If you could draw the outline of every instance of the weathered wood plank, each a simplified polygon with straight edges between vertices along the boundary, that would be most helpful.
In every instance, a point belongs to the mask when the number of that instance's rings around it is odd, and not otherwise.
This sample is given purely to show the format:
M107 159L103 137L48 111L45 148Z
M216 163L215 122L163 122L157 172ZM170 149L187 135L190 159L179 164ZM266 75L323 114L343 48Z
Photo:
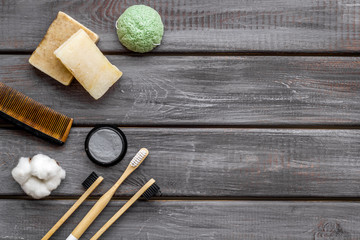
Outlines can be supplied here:
M358 58L338 57L242 57L160 56L152 57L108 56L110 60L124 72L124 76L102 99L95 101L76 81L68 87L62 85L35 69L27 63L29 55L0 55L0 81L63 113L73 117L77 125L92 125L98 123L108 123L131 126L166 125L312 125L328 124L358 125L360 121L360 63Z
M297 52L358 52L360 48L359 21L360 6L356 0L305 0L301 1L293 0L226 0L194 0L190 1L182 0L163 1L159 0L111 0L107 1L89 0L65 1L39 1L35 0L25 1L1 1L0 18L0 51L33 51L40 41L59 10L64 11L99 34L101 39L99 45L103 51L120 52L126 51L118 41L114 26L117 19L126 8L134 4L146 4L158 10L163 19L165 27L165 35L162 45L154 51L158 52L256 52L260 51Z
M222 201L152 201L150 202L137 202L103 235L102 239L116 240L123 239L185 239L250 239L254 240L291 239L307 239L323 240L335 239L348 240L360 238L360 203L348 202L304 202ZM73 200L51 201L0 200L0 214L2 218L2 224L0 224L0 239L19 240L17 239L36 240L41 238L70 206ZM65 239L93 204L92 200L84 204L55 234L53 239ZM83 236L84 240L89 238L125 203L122 201L113 201L109 205Z
M106 179L97 189L94 196L102 194L118 179L134 154L142 147L147 147L151 154L138 170L130 177L118 191L116 196L121 197L128 196L143 183L152 177L156 179L162 190L163 197L198 197L202 198L213 197L353 197L360 197L360 154L360 130L329 130L263 129L225 129L123 128L129 143L129 150L124 160L118 165L107 168L97 166L88 159L84 150L85 137L91 128L73 128L66 144L60 147L52 145L26 134L19 130L1 128L0 133L0 195L24 195L16 182L11 177L11 170L17 163L17 159L22 156L32 156L40 152L56 158L67 172L67 177L60 187L54 192L52 196L72 196L82 194L83 190L80 183L94 170Z

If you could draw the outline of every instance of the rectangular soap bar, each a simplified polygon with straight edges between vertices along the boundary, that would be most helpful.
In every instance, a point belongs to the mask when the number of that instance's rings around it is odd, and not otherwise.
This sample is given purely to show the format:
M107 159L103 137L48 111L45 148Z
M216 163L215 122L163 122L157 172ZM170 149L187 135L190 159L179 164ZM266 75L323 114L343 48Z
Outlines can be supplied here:
M122 76L122 72L115 66L111 64L91 39L84 31L80 29L58 48L54 53L56 56L90 94L93 98L98 99L105 94L108 89Z
M54 55L54 51L69 38L80 29L82 29L88 34L90 38L93 42L97 42L99 39L98 35L87 28L66 14L60 11L57 16L48 29L46 34L38 46L29 59L29 63L38 69L43 72L65 85L69 85L73 78L73 76Z

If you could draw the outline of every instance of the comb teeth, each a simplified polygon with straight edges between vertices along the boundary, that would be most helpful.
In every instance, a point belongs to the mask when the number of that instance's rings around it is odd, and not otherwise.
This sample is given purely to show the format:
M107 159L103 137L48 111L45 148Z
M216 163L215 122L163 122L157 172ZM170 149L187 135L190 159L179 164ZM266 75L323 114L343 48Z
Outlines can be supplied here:
M59 144L63 144L66 140L70 130L73 121L74 120L49 108L39 103L27 96L11 88L0 82L0 116L16 125L21 127L35 135Z
M140 149L138 153L134 156L130 163L131 166L133 167L137 167L141 162L148 154L148 150L145 148L141 148L143 149Z
M97 180L99 176L94 172L92 172L84 181L82 184L85 189L87 189Z
M149 200L159 192L160 188L155 182L154 184L149 187L144 193L142 196L147 200Z

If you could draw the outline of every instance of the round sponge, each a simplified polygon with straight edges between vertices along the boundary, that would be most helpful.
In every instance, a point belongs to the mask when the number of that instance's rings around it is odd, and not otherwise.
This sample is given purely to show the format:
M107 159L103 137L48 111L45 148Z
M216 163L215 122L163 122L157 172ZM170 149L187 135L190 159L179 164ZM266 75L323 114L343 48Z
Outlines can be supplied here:
M160 16L157 11L148 6L142 5L133 5L124 11L124 12L119 18L116 23L117 33L120 42L128 49L135 52L143 53L148 52L160 44L164 31L164 27Z

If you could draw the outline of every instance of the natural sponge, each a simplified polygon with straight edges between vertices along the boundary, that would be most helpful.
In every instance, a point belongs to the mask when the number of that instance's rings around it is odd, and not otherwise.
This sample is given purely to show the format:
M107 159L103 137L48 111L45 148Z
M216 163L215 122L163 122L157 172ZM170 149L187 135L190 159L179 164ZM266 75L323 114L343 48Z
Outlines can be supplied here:
M160 16L157 11L148 6L142 5L133 5L124 11L117 21L116 25L118 37L120 42L128 49L135 52L143 53L148 52L160 44L164 31L164 27Z

